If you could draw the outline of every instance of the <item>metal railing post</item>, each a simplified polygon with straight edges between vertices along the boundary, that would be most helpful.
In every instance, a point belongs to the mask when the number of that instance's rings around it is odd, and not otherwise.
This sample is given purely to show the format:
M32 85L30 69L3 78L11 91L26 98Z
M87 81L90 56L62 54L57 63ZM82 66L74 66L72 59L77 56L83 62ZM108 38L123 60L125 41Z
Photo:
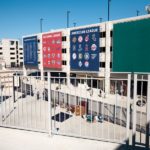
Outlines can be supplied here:
M133 150L135 148L136 134L136 108L137 94L137 74L134 74L134 88L133 101L133 124L132 137L132 142Z
M48 132L50 137L52 134L52 124L51 115L52 117L51 110L51 74L52 73L48 72Z
M128 74L127 90L127 118L126 131L126 139L127 147L130 143L130 95L131 81L131 74Z
M146 112L147 110L146 121L146 149L148 150L149 149L150 141L149 137L150 129L150 73L148 76L148 80L147 93L147 105L146 108L147 106L146 110L147 108Z

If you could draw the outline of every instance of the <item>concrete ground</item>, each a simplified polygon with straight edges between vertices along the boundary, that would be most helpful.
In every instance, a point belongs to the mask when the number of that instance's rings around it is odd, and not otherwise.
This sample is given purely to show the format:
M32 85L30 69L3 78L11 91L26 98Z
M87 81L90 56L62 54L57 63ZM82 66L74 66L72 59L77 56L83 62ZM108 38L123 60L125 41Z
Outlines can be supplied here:
M91 140L76 138L61 136L56 135L51 137L47 134L43 133L31 132L27 131L19 130L4 128L0 128L0 150L92 150L118 150L116 149L120 146L119 144L104 142Z

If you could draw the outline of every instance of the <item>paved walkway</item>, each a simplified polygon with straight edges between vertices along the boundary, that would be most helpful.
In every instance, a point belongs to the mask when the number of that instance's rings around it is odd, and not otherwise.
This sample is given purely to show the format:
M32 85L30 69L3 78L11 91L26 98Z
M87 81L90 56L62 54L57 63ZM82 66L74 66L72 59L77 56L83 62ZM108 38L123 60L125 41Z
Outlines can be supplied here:
M42 133L31 132L27 131L19 130L4 128L0 128L0 150L116 150L119 145L119 144L110 143L106 142L97 141L84 139L75 138L60 136L56 136L49 137L48 134Z

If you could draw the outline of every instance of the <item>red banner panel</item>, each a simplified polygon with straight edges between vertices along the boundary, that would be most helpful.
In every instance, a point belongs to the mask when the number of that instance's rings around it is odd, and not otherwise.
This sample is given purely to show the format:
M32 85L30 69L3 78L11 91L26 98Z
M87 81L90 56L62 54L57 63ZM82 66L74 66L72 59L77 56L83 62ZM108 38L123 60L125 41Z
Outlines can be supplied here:
M43 66L44 68L55 69L61 69L62 67L62 33L60 32L57 32L53 33L43 34L42 37L43 45L42 43L43 57Z

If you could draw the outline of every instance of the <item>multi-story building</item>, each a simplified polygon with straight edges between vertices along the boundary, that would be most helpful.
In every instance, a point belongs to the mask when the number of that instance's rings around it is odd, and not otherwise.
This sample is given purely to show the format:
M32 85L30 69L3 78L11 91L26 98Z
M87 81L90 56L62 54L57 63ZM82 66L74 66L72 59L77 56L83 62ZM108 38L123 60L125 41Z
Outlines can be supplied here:
M24 36L23 38L31 37L33 36L37 36L38 44L38 64L36 68L40 70L42 78L43 76L43 72L48 70L51 72L60 73L60 76L63 72L64 73L68 79L73 75L78 76L87 76L98 77L101 81L103 78L104 82L104 85L106 94L110 92L110 78L117 77L121 76L121 74L116 72L138 72L138 68L137 71L135 65L136 60L136 58L134 62L134 57L130 58L133 60L127 59L128 55L130 57L129 51L131 50L131 56L136 50L137 49L138 51L144 51L148 48L143 46L140 50L139 48L143 44L147 45L142 37L144 32L146 38L148 38L149 31L147 31L149 22L150 20L150 15L143 15L145 16L140 16L129 18L124 19L105 22L83 26L77 27L68 28L66 29L52 30L46 33L41 33L32 35ZM70 47L71 43L70 38L71 40L71 31L80 30L88 28L92 28L95 27L99 27L99 61L98 66L99 64L99 70L97 71L73 70L71 67L71 50L72 48ZM43 41L42 36L45 34L52 34L57 32L61 32L62 34L62 68L60 69L48 69L43 67ZM126 67L122 66L122 69L119 69L119 64L123 64L125 60L124 61L124 56L128 64L126 63ZM24 65L24 69L27 70L31 71L31 69L35 68L35 67ZM130 35L131 31L135 32L134 36ZM122 44L120 47L115 43ZM137 57L140 57L140 52L139 52ZM127 50L128 54L123 53ZM139 47L134 46L137 44L138 45L139 43ZM130 44L126 44L127 40L129 40L128 43ZM121 55L120 56L119 50L123 55ZM128 38L125 34L129 34ZM127 39L124 39L120 40L122 37ZM145 20L149 20L147 22L143 21ZM125 45L123 41L123 40L125 40ZM135 47L135 50L133 50L133 47ZM131 61L133 61L131 65L130 66ZM118 52L119 55L116 55ZM138 33L139 29L140 33ZM126 46L128 46L127 48L126 50ZM136 54L134 55L137 56ZM136 34L137 31L137 35Z
M7 68L18 67L22 67L23 65L23 50L22 46L19 41L20 40L14 39L2 39L0 42L0 59L4 61L2 62L5 62L5 67Z

